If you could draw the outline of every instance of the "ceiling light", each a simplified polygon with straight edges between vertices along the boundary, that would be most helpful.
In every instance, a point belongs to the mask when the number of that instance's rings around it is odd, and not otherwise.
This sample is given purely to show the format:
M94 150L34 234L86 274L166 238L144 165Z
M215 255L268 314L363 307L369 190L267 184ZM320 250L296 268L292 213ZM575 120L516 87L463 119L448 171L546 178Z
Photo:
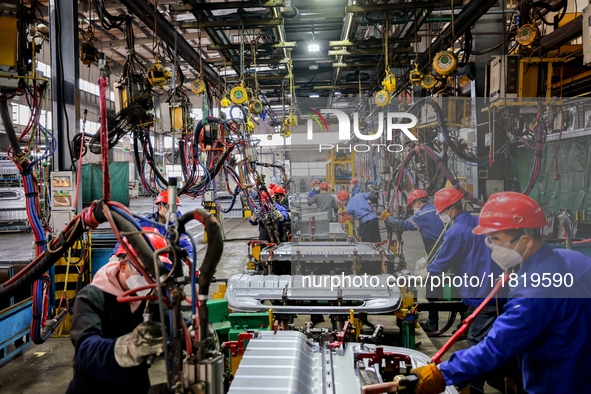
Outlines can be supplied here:
M319 94L320 93L310 93L309 96L311 98L318 98L320 97Z
M311 64L313 65L309 65L309 69L312 70L317 70L319 66L316 64Z
M312 27L311 25L312 31L312 40L310 44L308 46L308 50L311 52L316 52L320 50L319 46L315 41L314 25L312 21Z
M318 44L313 43L308 45L308 50L311 52L316 52L320 49Z

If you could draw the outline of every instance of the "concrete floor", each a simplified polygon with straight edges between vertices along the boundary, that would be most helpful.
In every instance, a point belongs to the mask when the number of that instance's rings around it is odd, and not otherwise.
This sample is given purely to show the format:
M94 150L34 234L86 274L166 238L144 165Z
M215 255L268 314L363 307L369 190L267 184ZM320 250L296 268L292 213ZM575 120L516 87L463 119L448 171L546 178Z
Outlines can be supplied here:
M72 364L74 349L68 338L51 338L43 345L32 345L12 361L0 367L1 394L54 393L64 393L72 375ZM242 271L245 265L247 245L244 239L225 243L222 257L216 273L216 278L227 278ZM27 233L19 234L0 234L0 261L25 260L31 253L32 235ZM247 238L254 238L258 236L257 227L250 225L246 219L230 219L222 223L226 239ZM408 269L414 273L414 262L424 255L424 249L420 235L416 232L407 232L402 236L405 243L404 253L408 262ZM417 342L421 342L418 350L431 355L444 344L451 334L431 340L418 329ZM200 223L192 222L187 231L196 238L198 253L198 262L203 258L206 245L203 241L203 227ZM138 214L147 214L152 212L153 202L148 198L132 199L130 210ZM164 363L160 356L154 363L149 373L153 384L166 381ZM388 316L377 316L369 319L375 323L384 324L388 330L395 331L394 317ZM185 199L181 201L183 205L180 209L184 212L200 207L200 201ZM466 347L466 341L460 341L451 350L459 350ZM489 388L486 393L498 393ZM426 320L426 313L420 320ZM419 293L419 298L425 295ZM442 314L441 319L447 318Z

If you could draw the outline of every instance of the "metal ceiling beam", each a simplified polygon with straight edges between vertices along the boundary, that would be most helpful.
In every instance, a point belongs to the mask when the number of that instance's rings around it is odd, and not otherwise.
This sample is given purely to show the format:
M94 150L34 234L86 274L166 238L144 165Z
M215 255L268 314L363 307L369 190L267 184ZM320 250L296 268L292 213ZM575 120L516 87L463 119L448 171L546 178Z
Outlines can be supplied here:
M384 43L383 39L367 39L369 40L357 41L352 42L348 40L334 41L329 41L329 47L353 47L361 45L379 45L383 47ZM415 43L420 42L420 37L412 37L408 38L392 38L397 43Z
M182 22L178 25L183 29L208 28L225 28L229 29L257 27L262 26L276 26L283 25L284 21L283 18L264 19L251 18L247 19L226 21L202 21L204 22L194 21Z
M200 55L195 50L192 45L187 42L183 37L175 28L160 12L156 12L152 4L148 4L146 0L120 0L122 4L128 7L128 10L142 20L148 27L156 25L158 28L158 36L172 48L176 48L178 56L182 58L197 71L201 70ZM220 78L214 69L205 62L203 62L202 66L205 75L202 76L209 79L217 85Z
M359 83L349 84L327 85L311 85L304 90L322 90L345 89L350 89L359 90ZM283 85L259 85L259 89L262 90L281 89ZM382 86L378 84L372 84L362 83L362 90L365 90L380 87ZM304 89L305 86L298 86L293 87L297 90Z
M377 62L337 62L332 64L333 68L342 69L358 68L375 69L380 63L376 61ZM390 66L396 66L396 64L391 63Z
M352 49L329 50L328 53L329 56L334 56L341 55L345 56L350 55L369 55L380 54L384 53L384 48L366 49L358 49L360 50ZM390 53L398 52L402 53L409 52L413 52L413 47L399 47L395 48L388 49Z
M266 43L261 43L256 45L256 49L273 49L290 48L294 48L297 46L297 42L293 41L293 42ZM207 45L207 49L211 50L243 49L242 48L241 44L233 44L221 45L214 44L210 45ZM250 47L250 44L244 44L245 47Z
M356 83L354 84L350 84L328 85L313 85L312 90L320 90L343 89L352 89L359 90L359 85L360 84ZM381 87L381 85L377 84L372 84L362 83L362 90L364 89L368 89L372 88Z
M454 6L461 7L463 2L462 0L443 0L439 1L422 1L402 2L382 4L360 5L350 5L345 8L348 13L359 13L376 12L396 10L408 10L430 8L430 9L437 8L443 8L452 7L452 1Z
M341 41L349 41L353 30L353 26L355 21L355 17L353 13L347 12L344 19L343 28L341 34ZM334 85L338 84L340 76L341 68L337 68L333 77L332 84ZM327 104L327 108L331 108L334 95L333 91L329 92L329 96ZM343 62L343 56L339 55L336 59L337 64ZM353 0L349 0L348 3L349 6L353 5Z
M259 81L268 80L279 80L288 79L288 75L258 75L256 79ZM229 82L234 82L242 80L237 76L233 77L228 77L227 80ZM253 76L247 76L242 79L246 80L253 80L256 78Z
M226 45L231 44L230 40L222 29L205 28L205 31L213 43L219 45ZM200 6L206 4L206 0L186 0L183 2L192 5L192 12L198 21L203 17L208 18L214 18L215 16L209 10L198 11ZM239 59L239 54L230 50L221 50L220 52L223 57L231 64L235 63L233 59ZM233 65L234 71L239 75L241 71L239 66Z
M249 1L221 2L207 3L202 3L197 6L189 4L183 3L176 5L170 5L169 7L171 11L190 11L188 12L207 10L211 11L224 9L253 8L285 7L285 0L251 0Z

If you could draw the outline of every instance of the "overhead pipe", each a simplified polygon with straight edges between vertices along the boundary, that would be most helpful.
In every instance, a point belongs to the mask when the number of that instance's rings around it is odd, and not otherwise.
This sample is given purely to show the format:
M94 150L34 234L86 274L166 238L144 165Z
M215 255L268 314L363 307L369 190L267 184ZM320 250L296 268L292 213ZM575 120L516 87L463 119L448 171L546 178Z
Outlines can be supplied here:
M345 41L350 39L355 18L355 15L352 13L346 13L344 20L343 28L341 36L341 41ZM332 81L332 85L338 85L339 80L341 72L341 68L337 68ZM331 109L334 95L334 90L329 91L329 99L328 97L327 107ZM341 64L345 56L338 54L336 62ZM348 7L354 4L353 0L348 0Z
M274 30L279 42L287 42L284 23L280 25L274 27ZM271 11L272 18L281 18L281 13L279 7L274 7L270 9ZM282 52L285 59L291 60L291 52L286 49L288 48L282 48ZM293 101L293 105L297 108L297 97L295 94L289 97ZM293 73L293 64L289 63L286 67L289 67L288 73Z

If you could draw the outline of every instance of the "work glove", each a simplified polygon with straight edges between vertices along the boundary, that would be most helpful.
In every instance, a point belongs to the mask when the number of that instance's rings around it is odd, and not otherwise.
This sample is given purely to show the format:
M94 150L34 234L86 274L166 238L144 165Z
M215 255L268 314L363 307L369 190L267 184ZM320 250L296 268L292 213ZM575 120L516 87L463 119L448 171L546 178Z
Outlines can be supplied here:
M418 377L418 382L414 391L415 394L438 394L445 391L446 385L444 377L437 367L434 363L429 363L428 365L412 369L410 372ZM403 384L403 379L399 378L401 387Z
M273 216L275 220L279 221L283 221L284 219L284 217L282 213L278 210L274 210L273 212Z
M162 353L162 344L163 338L160 323L150 321L139 324L131 333L121 336L116 340L114 352L116 361L121 367L126 368L140 365L146 356Z
M254 224L258 223L259 220L257 216L251 216L249 219L250 222Z
M387 211L386 210L382 212L380 216L380 220L384 221L390 216L392 215Z

